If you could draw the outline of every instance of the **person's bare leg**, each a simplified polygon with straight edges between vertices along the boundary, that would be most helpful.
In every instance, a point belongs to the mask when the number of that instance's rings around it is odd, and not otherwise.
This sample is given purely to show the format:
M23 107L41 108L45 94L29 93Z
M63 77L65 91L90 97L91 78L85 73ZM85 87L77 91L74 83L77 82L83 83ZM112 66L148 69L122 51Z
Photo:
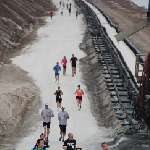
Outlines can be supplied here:
M79 99L77 99L77 105L79 109Z
M47 138L49 136L50 132L50 128L47 128Z
M72 67L72 76L74 76L74 67Z
M56 81L54 82L57 82L57 75L55 75L55 79Z
M46 138L46 128L48 127L44 126L44 134Z
M59 102L57 102L57 109L59 109Z
M64 138L66 134L67 133L63 133L63 140Z
M66 76L66 69L64 69L64 73Z
M59 75L57 75L57 78L59 84Z
M59 103L59 108L61 108L61 103Z

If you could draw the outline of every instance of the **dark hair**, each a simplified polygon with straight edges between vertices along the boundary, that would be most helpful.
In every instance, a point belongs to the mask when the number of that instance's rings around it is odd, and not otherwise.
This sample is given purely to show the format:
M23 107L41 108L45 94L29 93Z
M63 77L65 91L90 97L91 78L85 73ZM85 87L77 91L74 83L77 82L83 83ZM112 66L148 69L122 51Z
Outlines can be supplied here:
M42 133L41 132L40 137L43 135L46 136Z
M38 148L38 144L40 144L40 141L44 139L38 139L34 147L34 148Z
M80 85L77 86L80 87Z
M105 144L109 145L105 142L104 141L101 145L101 147L104 143Z

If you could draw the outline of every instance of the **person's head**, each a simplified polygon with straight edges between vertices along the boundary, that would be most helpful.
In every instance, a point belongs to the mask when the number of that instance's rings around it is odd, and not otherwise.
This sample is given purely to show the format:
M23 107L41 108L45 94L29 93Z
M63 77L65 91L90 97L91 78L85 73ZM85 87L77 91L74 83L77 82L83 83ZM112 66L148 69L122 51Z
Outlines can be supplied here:
M58 86L58 90L60 90L60 86Z
M64 59L66 59L66 56L64 56Z
M43 148L44 147L44 143L43 139L38 139L37 142L38 148Z
M73 140L73 135L74 134L70 133L68 135L69 140Z
M48 103L45 103L45 109L48 109Z
M80 89L80 85L78 85L78 89Z
M104 142L101 144L102 150L108 150L108 144L105 142Z
M43 133L40 135L40 139L44 139L43 140L45 139L45 135Z
M74 54L72 54L72 57L74 57Z
M59 62L56 62L56 65L59 65Z
M65 107L62 106L61 109L63 112L65 109Z

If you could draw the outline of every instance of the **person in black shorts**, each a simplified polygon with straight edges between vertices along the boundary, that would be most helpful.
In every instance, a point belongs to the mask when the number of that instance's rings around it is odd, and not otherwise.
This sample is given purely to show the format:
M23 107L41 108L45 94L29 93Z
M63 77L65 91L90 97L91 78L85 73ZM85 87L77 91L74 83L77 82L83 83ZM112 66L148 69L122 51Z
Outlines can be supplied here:
M75 56L74 58L74 54L72 54L72 58L70 60L72 67L72 75L73 77L75 73L76 75L76 61L78 61L78 60Z
M58 86L58 88L54 94L55 96L56 94L56 101L57 105L57 109L58 111L60 107L61 109L61 102L62 100L61 95L63 95L63 93L60 89L60 86Z
M62 148L65 150L76 150L76 140L73 139L73 134L71 133L68 134L68 139L64 141L64 144Z

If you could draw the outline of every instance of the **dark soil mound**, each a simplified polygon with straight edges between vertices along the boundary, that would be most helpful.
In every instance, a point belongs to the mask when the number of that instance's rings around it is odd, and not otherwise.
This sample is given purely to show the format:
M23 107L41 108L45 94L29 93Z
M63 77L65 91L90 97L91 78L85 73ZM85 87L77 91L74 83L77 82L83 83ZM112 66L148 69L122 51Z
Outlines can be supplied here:
M7 51L19 45L24 37L30 34L27 34L28 30L31 30L31 27L40 23L41 19L40 19L37 17L47 16L48 14L47 10L48 11L57 9L55 7L50 0L5 0L0 0L0 53Z

